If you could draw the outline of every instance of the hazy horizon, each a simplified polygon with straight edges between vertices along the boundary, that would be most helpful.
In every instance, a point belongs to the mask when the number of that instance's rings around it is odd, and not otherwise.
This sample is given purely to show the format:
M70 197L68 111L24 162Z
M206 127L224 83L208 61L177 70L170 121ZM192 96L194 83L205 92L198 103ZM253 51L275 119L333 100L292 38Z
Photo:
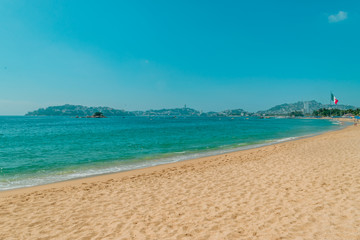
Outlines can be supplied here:
M297 101L295 102L283 103L272 106L266 109L262 109L254 111L250 111L244 108L239 107L237 108L229 108L217 110L209 110L205 111L202 109L197 109L193 107L190 105L177 106L166 108L161 108L139 109L135 110L127 109L118 109L111 106L99 106L101 105L88 106L79 104L75 104L65 103L66 104L48 106L40 107L36 109L29 110L23 114L5 115L0 115L1 116L22 116L30 112L37 110L41 108L45 109L48 107L60 106L69 105L78 105L86 107L95 107L93 108L102 107L107 107L112 108L118 110L124 110L129 112L138 111L158 110L167 109L173 109L186 107L189 108L199 111L208 112L218 112L222 111L231 110L241 109L247 112L251 113L255 113L261 111L265 111L273 107L283 104L293 104L302 101ZM326 105L327 104L334 104L329 102L327 103L320 102L313 99L314 100L301 100L305 102L315 101L322 104ZM346 104L337 104L340 105L348 105ZM355 106L353 107L357 107L359 106Z
M0 19L2 23L0 43L1 56L0 63L0 115L21 115L42 107L67 104L90 106L105 106L130 111L182 107L185 103L192 108L205 111L218 111L241 108L250 112L264 110L279 104L309 100L314 100L328 104L331 90L339 100L339 104L360 106L358 91L360 87L359 57L360 53L359 43L360 1L331 1L323 2L301 1L253 1L249 2L227 1L223 2L209 1L131 1L127 2L109 1L105 3L98 1L53 1L41 0L33 2L4 0L0 2Z

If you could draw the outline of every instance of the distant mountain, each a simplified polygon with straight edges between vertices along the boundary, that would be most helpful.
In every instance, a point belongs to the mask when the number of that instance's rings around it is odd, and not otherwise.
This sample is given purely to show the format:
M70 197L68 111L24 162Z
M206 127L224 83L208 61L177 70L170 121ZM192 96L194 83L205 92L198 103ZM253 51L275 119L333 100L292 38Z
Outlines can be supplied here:
M191 108L187 108L185 107L183 108L165 109L144 111L144 112L140 111L132 112L137 116L192 116L213 117L234 116L243 116L251 114L247 112L242 109L228 110L220 112L202 112Z
M227 110L219 112L204 112L185 107L180 108L140 111L130 111L120 110L108 107L89 107L78 105L72 105L68 104L60 106L51 106L46 108L42 108L25 114L28 116L80 116L78 117L90 116L97 112L101 112L105 116L182 116L191 116L214 117L238 116L267 115L288 115L291 113L303 113L311 115L316 110L323 108L334 108L342 110L352 109L356 109L356 107L348 105L336 105L322 104L314 100L312 101L301 101L289 104L289 103L278 105L267 110L263 111L259 111L256 113L250 113L242 109Z
M293 112L302 112L306 114L310 114L314 113L312 112L321 108L334 108L343 110L350 109L356 109L356 107L348 105L338 105L322 104L314 100L310 101L301 101L294 103L288 103L275 106L267 110L263 111L258 111L257 114L262 115L262 114L269 115L287 115Z
M162 109L158 110L136 111L131 111L119 110L108 107L89 107L78 105L73 105L67 104L60 106L52 106L45 108L41 108L37 110L29 112L25 115L30 116L80 116L80 117L93 115L96 112L101 112L105 116L201 116L208 117L231 116L244 116L250 114L242 109L228 110L220 112L202 112L191 108L183 107L185 108Z
M41 108L35 111L29 112L25 115L30 116L88 116L92 115L96 112L100 112L104 114L106 116L134 116L134 113L123 110L119 110L108 107L88 107L79 105L75 105L65 104L67 105L57 106L52 106L45 108Z

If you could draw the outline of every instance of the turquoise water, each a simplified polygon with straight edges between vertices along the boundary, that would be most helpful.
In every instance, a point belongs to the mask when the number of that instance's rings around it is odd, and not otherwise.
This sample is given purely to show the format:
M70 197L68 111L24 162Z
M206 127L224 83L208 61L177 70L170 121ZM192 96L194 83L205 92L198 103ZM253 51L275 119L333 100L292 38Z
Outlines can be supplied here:
M257 146L336 129L340 127L338 122L326 120L306 119L263 119L229 118L204 118L128 117L116 117L100 119L79 119L64 117L10 117L1 116L0 123L0 190L37 185L92 175L129 170L187 159L227 152L242 149L251 146Z

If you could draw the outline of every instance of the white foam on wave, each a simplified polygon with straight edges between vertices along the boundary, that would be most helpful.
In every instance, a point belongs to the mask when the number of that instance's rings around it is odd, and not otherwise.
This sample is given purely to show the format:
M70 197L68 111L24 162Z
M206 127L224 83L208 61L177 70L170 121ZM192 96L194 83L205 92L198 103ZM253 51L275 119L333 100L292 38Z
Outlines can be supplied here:
M284 142L294 140L298 138L299 137L286 137L288 138L277 139L279 140L275 140L273 141L277 143Z
M192 153L180 152L176 155L168 157L159 158L141 161L137 161L131 162L132 161L120 162L117 164L110 167L103 167L91 169L83 169L75 170L69 174L69 172L62 174L60 173L52 175L47 175L32 177L27 177L27 178L9 181L4 181L0 182L0 191L13 189L47 184L51 183L64 181L100 175L127 171L149 167L176 162L193 159L217 155L259 147L281 142L288 141L295 139L297 137L291 137L287 138L279 139L256 144L246 145L242 144L241 146L235 148L227 149L222 149L203 152Z

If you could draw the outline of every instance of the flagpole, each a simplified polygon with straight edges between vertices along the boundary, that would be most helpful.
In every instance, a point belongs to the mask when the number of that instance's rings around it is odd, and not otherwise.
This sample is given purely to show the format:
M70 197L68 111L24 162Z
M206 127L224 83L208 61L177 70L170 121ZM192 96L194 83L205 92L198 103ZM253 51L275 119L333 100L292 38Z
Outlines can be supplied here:
M334 95L331 90L330 95L330 117L332 117L332 107L334 103L333 99Z
M333 95L331 90L330 94L331 98L330 96L330 116L331 118L332 106L332 97Z

